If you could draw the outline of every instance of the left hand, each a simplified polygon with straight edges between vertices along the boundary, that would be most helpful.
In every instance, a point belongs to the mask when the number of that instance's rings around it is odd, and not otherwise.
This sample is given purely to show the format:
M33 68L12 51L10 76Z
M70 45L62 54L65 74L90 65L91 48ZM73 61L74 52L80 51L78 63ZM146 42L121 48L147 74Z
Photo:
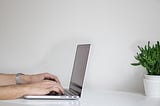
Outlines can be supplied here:
M46 79L52 80L60 84L60 82L58 78L56 78L58 77L54 75L49 73L41 73L39 74L27 75L23 75L21 76L22 82L23 83L33 83L42 81Z

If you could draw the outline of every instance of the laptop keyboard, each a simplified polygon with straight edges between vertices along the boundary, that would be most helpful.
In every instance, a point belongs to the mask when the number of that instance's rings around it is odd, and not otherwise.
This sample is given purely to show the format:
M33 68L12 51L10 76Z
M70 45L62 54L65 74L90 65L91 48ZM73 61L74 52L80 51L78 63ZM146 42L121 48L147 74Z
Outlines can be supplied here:
M68 90L66 88L64 91L64 94L59 94L53 91L46 95L49 95L60 96L64 95L62 96L73 96L74 94Z
M75 95L74 94L68 90L65 89L64 91L64 95L71 96Z

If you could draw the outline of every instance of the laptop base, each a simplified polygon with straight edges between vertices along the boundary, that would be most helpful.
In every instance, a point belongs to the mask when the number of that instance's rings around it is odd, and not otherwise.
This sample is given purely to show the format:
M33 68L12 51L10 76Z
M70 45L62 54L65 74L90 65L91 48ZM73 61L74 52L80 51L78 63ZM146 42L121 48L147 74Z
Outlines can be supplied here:
M79 96L55 96L51 95L53 96L44 95L42 96L24 96L24 99L37 100L75 100L79 99Z

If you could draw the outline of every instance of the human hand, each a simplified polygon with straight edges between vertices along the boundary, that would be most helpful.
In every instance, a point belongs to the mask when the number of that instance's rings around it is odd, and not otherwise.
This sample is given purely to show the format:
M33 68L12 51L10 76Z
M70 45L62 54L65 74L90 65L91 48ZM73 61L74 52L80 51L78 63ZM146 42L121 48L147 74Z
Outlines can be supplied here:
M26 75L22 75L21 78L22 79L22 83L33 83L45 80L46 79L54 81L60 84L60 82L58 78L56 76L49 73L40 73L40 74Z
M21 86L25 86L25 91L26 91L24 95L44 95L49 93L53 91L59 94L64 94L64 90L60 84L56 82L47 80L43 80L42 82L38 82L30 84L25 84Z

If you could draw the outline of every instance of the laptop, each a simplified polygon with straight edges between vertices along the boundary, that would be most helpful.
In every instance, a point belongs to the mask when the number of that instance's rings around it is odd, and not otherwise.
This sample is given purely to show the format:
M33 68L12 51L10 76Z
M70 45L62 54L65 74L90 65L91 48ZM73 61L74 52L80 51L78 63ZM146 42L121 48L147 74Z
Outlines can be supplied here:
M88 59L90 47L90 44L81 44L77 45L77 48L75 57L74 64L73 68L70 82L69 89L65 89L64 91L64 95L44 95L38 96L40 95L36 96L24 96L25 99L44 99L49 100L47 99L56 100L72 100L79 99L81 96L82 88L84 80L85 73Z

